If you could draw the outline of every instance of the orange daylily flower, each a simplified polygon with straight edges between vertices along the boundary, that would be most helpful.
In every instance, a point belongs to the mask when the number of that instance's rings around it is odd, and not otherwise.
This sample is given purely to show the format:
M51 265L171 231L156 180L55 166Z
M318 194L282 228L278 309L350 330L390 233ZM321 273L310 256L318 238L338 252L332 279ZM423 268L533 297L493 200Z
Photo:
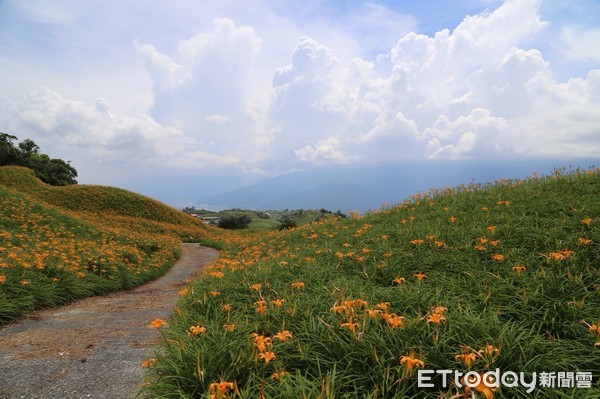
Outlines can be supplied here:
M576 252L569 250L564 250L562 251L558 251L549 253L547 257L547 258L551 260L558 261L562 260L570 256Z
M266 351L268 352L263 352L258 355L259 360L264 360L265 362L265 364L267 364L272 360L276 358L275 353L271 351Z
M431 315L427 316L426 324L432 323L438 325L442 324L440 323L447 320L443 314L444 313L432 313Z
M428 278L428 275L423 273L417 273L413 274L413 277L416 277L418 281L420 281L426 278Z
M473 353L464 353L455 356L455 360L458 361L462 362L466 367L470 367L477 359L477 356Z
M155 358L151 358L145 361L141 364L141 368L150 368L155 364L157 360Z
M224 330L228 331L229 332L233 332L235 330L236 326L235 324L226 324L224 325L223 326Z
M500 349L495 347L491 344L487 344L481 349L477 352L480 356L491 356L495 354L498 355L500 351Z
M587 217L589 218L586 218L582 220L581 219L581 223L587 225L585 226L590 226L593 220L594 219Z
M276 372L272 374L270 378L273 381L277 380L282 381L285 377L289 375L291 373L284 371L279 371L281 372Z
M262 285L258 283L255 283L250 286L251 289L258 291L260 291L262 287Z
M403 277L396 277L392 282L392 283L400 285L404 284L406 281L407 280Z
M194 325L189 327L189 331L193 336L206 333L206 328L202 326L198 325Z
M382 316L386 321L389 326L393 329L404 326L404 323L405 317L392 313L391 314L383 313Z
M165 326L168 324L164 320L160 318L157 318L150 323L149 322L148 328L154 328L159 329L163 326Z
M522 273L520 272L526 271L527 268L525 266L517 265L515 266L513 266L512 269L514 271L519 275Z
M226 382L222 381L224 382L211 383L209 387L209 395L210 399L223 399L226 397L229 390L235 390L235 384L231 382Z
M292 333L286 330L283 331L278 333L273 336L273 337L278 339L283 342L289 340L293 339L293 337Z
M277 300L272 300L270 303L275 306L278 307L282 307L282 306L285 301L285 299L275 299Z
M251 338L253 338L255 345L259 351L260 352L265 352L271 345L271 338L267 337L263 335L258 335L257 333L253 333L252 335L251 333Z
M432 308L432 313L436 314L443 314L446 310L447 312L448 308L440 305L439 305Z
M347 322L341 324L340 327L345 328L346 328L351 331L355 331L355 329L360 325L357 323Z
M415 356L414 352L409 355L400 357L400 363L404 368L404 375L407 376L412 374L414 368L422 368L426 365L423 360L416 357Z
M262 300L260 300L254 303L257 307L256 307L255 311L261 315L264 315L267 311L266 301Z
M361 299L356 299L354 300L350 300L344 301L344 305L348 307L363 308L367 306L368 304L369 303Z
M550 252L548 256L549 259L554 260L556 261L561 260L565 258L565 255L559 252Z

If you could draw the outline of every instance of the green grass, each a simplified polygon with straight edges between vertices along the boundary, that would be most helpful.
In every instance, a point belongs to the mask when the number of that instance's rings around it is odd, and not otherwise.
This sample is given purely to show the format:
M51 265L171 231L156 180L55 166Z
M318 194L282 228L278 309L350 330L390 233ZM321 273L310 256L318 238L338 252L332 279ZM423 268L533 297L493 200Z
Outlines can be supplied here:
M483 372L490 369L528 373L545 371L594 372L594 384L592 389L537 389L529 395L523 388L504 387L493 394L495 398L592 397L600 392L598 369L600 350L595 344L600 338L592 326L600 324L600 176L599 172L562 174L519 181L503 181L486 187L471 185L415 196L396 207L345 220L333 219L284 232L240 236L230 233L220 259L200 277L179 304L177 313L162 331L163 339L154 365L147 369L148 384L143 392L154 398L210 398L212 383L231 382L225 397L256 398L448 398L465 393L453 384L442 390L440 377L433 380L436 389L417 388L416 370L405 366L410 355L424 362L424 368ZM271 338L271 345L260 349L253 334ZM284 342L275 338L276 334L288 330L294 338ZM460 361L460 354L473 355L475 362L468 366ZM191 326L204 326L207 332L193 335ZM267 364L263 358L271 352L276 356ZM272 375L287 372L281 381ZM232 332L223 325L236 325ZM481 353L489 344L490 354Z

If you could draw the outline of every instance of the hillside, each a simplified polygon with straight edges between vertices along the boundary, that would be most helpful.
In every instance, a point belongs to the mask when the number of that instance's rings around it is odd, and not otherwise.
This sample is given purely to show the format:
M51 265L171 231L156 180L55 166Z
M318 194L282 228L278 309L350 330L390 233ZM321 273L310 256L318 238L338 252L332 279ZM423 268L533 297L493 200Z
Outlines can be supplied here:
M177 235L184 239L201 240L207 233L205 224L175 209L155 200L123 189L111 187L90 185L50 186L37 179L31 170L21 167L8 166L0 168L0 185L28 195L33 199L69 212L76 212L77 216L103 224L109 215L110 226L119 226L148 233L152 232Z
M109 187L89 186L52 187L38 180L29 169L18 167L0 167L0 290L0 324L35 308L59 305L78 298L134 287L162 275L177 257L181 240L202 240L209 235L206 225L184 214L153 200L127 191Z
M232 238L219 261L199 279L178 306L180 311L162 331L164 338L156 359L149 360L147 393L157 397L321 398L459 398L594 397L600 390L597 373L600 360L600 169L516 180L502 180L490 185L461 186L415 195L399 205L348 220L334 219L281 233L267 233L241 245ZM552 389L537 385L531 392L522 386L487 387L481 384L468 387L460 377L445 385L440 374L431 374L433 388L418 387L418 369L469 371L480 376L489 369L525 373L528 382L541 372L578 372L583 381Z

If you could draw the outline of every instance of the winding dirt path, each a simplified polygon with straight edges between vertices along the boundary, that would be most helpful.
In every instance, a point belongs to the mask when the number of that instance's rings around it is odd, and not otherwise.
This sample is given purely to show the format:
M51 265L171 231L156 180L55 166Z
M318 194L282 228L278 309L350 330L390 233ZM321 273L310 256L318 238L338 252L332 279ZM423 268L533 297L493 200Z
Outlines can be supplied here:
M195 276L200 269L218 256L217 250L194 244L183 244L181 257L167 274L159 279L133 290L82 300L63 307L35 312L17 323L10 324L0 329L0 399L77 399L81 398L108 399L133 399L143 381L141 363L153 353L158 337L157 330L147 328L149 322L158 317L168 319L178 299L178 289L188 284L186 280Z

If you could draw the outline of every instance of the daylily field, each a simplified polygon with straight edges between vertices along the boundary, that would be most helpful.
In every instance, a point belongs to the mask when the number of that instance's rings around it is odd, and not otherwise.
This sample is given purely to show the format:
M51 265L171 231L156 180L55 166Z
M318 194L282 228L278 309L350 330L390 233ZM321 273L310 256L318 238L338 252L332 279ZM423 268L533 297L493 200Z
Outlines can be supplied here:
M180 294L181 299L171 320L148 320L149 328L158 328L163 338L155 356L143 363L147 379L142 394L162 398L580 398L600 396L600 170L561 172L542 177L534 174L524 181L502 180L489 185L470 185L418 194L393 207L346 219L333 219L281 232L226 232L196 224L171 210L139 212L146 200L111 210L108 205L125 197L106 188L74 187L69 190L44 186L17 168L0 169L1 226L0 247L0 315L4 321L32 308L62 303L71 289L77 297L135 285L163 273L173 259L179 240L196 240L219 248L222 256ZM419 387L418 375L421 370L455 370L475 376L496 369L524 374L529 382L532 373L576 373L585 378L565 387L527 389L521 386L490 387L461 379L443 384L442 375L431 375L431 388ZM116 195L80 208L65 206L62 197L81 196L88 190L110 191Z

